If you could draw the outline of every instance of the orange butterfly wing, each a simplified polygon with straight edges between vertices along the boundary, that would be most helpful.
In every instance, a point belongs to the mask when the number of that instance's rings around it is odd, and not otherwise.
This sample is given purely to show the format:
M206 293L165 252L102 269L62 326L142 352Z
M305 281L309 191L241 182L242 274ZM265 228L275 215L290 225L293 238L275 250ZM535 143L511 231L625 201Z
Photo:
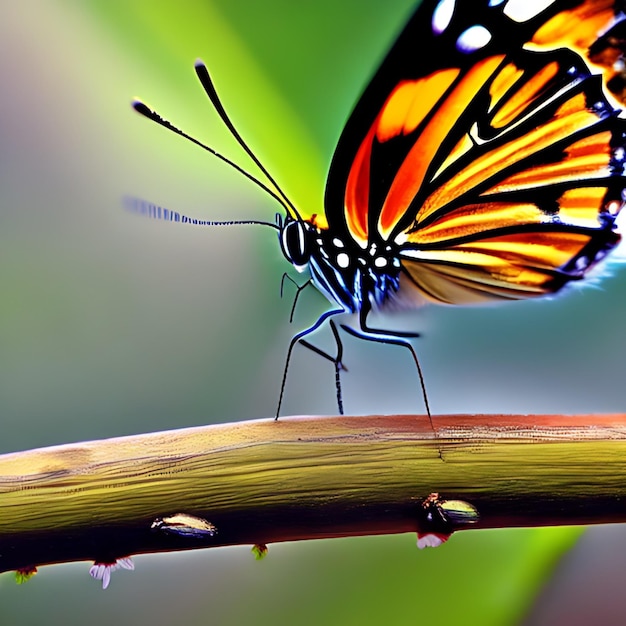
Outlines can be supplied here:
M457 3L443 31L434 33L438 8L453 1L422 4L356 108L338 145L329 177L326 200L329 227L345 231L362 249L380 241L399 247L401 265L400 294L410 301L425 298L454 305L500 299L521 299L548 294L579 278L620 241L613 222L622 205L626 127L606 95L602 76L593 74L581 56L616 20L612 2L551 2L545 10L515 22L510 3ZM491 38L475 49L459 49L461 40L471 24L479 24Z

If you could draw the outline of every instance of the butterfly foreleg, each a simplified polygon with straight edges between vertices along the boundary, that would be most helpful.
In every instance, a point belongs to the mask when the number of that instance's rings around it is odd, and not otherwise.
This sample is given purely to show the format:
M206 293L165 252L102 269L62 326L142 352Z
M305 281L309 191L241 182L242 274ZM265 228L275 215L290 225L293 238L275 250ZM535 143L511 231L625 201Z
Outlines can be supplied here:
M289 274L285 272L282 277L281 281L280 292L280 296L282 299L284 292L284 287L285 281L289 281L295 286L296 290L296 295L295 295L290 313L289 322L292 323L294 317L295 311L297 304L300 295L304 289L312 284L312 280L310 278L300 286Z
M341 370L348 371L342 362L343 347L334 321L330 320L329 324L334 336L337 348L337 355L334 357L311 343L303 339L300 340L300 344L327 360L331 361L335 365L337 370ZM292 323L299 297L306 287L313 285L312 279L308 279L301 285L291 276L286 271L282 276L280 288L280 297L282 298L284 295L285 282L289 282L295 285L296 291L290 314L289 322Z
M313 333L321 327L324 322L333 316L345 313L345 309L332 309L322 314L312 326L294 335L290 342L287 353L280 391L279 399L275 419L277 420L279 416L283 400L287 377L289 365L294 347L299 343L321 356L334 363L338 406L340 414L343 414L343 406L341 392L340 371L345 369L342 363L343 348L336 325L333 320L328 321L330 326L337 346L337 354L335 358L304 339L304 338Z

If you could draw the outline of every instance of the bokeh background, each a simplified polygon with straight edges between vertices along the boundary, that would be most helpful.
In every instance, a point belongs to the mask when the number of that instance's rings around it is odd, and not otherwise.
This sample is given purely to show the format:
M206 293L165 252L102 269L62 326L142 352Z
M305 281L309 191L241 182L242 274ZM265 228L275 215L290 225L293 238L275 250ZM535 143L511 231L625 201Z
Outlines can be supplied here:
M286 0L180 0L25 0L0 5L0 453L53 444L274 415L288 338L323 310L324 300L307 290L290 327L291 296L279 299L281 273L289 270L272 230L259 228L206 229L146 220L123 210L121 200L127 193L203 219L272 219L277 207L255 187L199 149L133 113L129 102L138 95L171 121L247 166L247 161L220 124L195 77L192 64L198 56L208 64L229 113L262 160L299 206L321 207L326 172L335 143L355 100L414 5L413 0L321 0L297 3ZM270 624L475 624L585 624L585 609L601 624L620 624L621 597L605 580L624 581L625 531L617 527L595 529L568 552L579 536L577 528L463 532L440 550L418 552L411 535L272 545L267 559L257 563L245 547L136 558L136 571L116 573L106 593L88 575L88 563L43 568L33 581L19 588L7 574L0 577L0 624ZM417 344L434 412L623 412L626 272L615 265L602 281L553 300L474 309L433 307L399 320L425 335ZM347 414L421 412L420 396L409 357L400 350L345 338L344 396ZM300 349L292 361L284 414L334 414L333 368L313 354Z

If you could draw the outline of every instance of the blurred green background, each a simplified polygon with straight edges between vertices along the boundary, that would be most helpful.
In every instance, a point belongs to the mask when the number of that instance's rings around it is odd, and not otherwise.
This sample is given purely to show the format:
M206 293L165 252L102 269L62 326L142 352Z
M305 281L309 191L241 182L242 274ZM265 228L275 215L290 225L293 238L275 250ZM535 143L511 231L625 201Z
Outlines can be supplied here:
M168 119L247 166L246 161L214 114L192 70L197 56L208 64L227 109L253 148L299 206L321 207L326 169L351 106L415 3L410 0L318 0L314 2L218 0L205 1L28 0L0 3L0 286L0 452L90 439L274 415L288 338L323 309L324 301L309 292L301 300L295 325L288 325L291 297L279 299L280 277L287 269L272 230L259 228L202 229L145 220L123 211L120 199L127 193L203 219L272 219L277 208L252 185L197 148L135 114L128 103L138 95ZM116 573L106 594L89 577L87 563L45 568L28 584L17 588L9 575L0 576L0 624L313 624L519 624L561 555L579 534L571 529L463 532L439 550L418 552L410 535L272 545L267 560L256 562L246 547L136 558L136 571ZM417 344L434 412L623 412L625 273L617 268L600 283L553 300L474 309L428 308L403 320L425 335ZM411 360L403 351L346 338L344 397L347 414L422 411ZM333 373L327 363L303 349L292 360L284 414L335 413Z

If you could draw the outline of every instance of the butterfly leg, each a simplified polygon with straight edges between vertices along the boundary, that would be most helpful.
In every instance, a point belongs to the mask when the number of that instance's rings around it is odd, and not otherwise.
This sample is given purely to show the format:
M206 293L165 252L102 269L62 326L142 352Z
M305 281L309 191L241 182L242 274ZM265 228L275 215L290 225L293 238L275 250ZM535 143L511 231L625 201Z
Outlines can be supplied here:
M296 292L290 313L289 322L292 323L295 312L296 306L301 293L304 289L312 284L312 280L308 278L308 280L300 286L290 275L285 272L281 280L280 293L280 297L283 298L284 289L284 285L286 280L290 281L296 288Z
M345 331L354 336L366 340L384 344L397 345L404 347L409 351L413 359L418 374L426 411L433 434L436 440L438 436L433 423L430 407L427 395L424 377L417 355L409 339L420 336L417 333L397 332L372 328L367 325L366 320L367 313L362 311L360 322L360 331L342 324L341 326ZM444 461L442 450L438 447L438 455L441 460Z
M340 415L344 415L342 393L340 374L341 371L348 371L347 367L343 364L343 345L335 322L331 318L329 325L334 337L337 349L336 357L334 357L304 339L300 339L300 344L310 350L333 363L335 370L335 380L338 411Z
M281 386L278 405L275 418L276 421L279 415L283 400L289 365L294 347L299 343L303 343L304 338L318 330L325 321L333 316L345 313L345 309L331 309L321 315L313 325L306 329L294 335L290 342L287 354ZM339 377L340 370L344 369L341 363L341 359L343 348L335 324L331 321L331 328L336 339L338 348L337 357L334 359L329 355L305 340L304 345L318 354L334 362L335 366L336 383L338 391L338 401L340 410L342 413L341 389Z
M423 372L414 348L409 340L413 338L419 337L419 334L399 331L395 332L387 330L382 330L369 327L366 321L366 315L361 315L360 331L342 324L341 327L350 334L359 338L379 343L402 346L409 351L413 359L418 374L426 411L432 425L432 421L430 407L427 395Z

